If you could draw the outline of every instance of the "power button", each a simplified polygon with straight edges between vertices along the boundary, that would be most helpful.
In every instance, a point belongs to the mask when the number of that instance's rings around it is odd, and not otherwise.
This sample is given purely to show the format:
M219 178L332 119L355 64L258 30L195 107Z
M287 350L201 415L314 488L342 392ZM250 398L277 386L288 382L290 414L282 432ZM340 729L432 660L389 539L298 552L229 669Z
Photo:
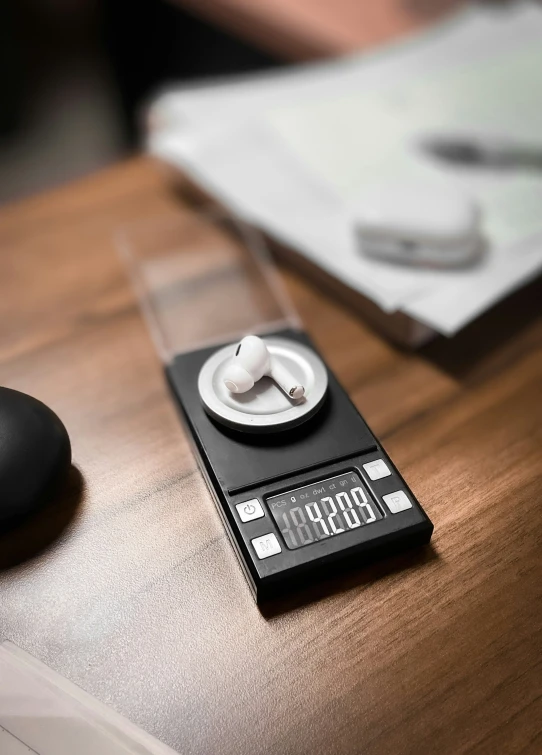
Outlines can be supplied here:
M248 522L260 518L264 516L264 512L258 499L253 499L237 504L236 507L237 511L242 522Z

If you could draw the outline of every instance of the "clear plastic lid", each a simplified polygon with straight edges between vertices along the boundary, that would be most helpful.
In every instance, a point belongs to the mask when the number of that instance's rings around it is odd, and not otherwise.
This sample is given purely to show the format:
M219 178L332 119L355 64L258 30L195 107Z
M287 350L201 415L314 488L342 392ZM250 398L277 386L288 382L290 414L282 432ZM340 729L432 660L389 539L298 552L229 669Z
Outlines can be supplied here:
M145 317L158 352L164 363L170 363L176 355L207 346L235 340L249 333L266 334L285 328L300 328L299 320L282 285L261 234L230 215L217 211L199 211L180 207L178 212L139 221L123 228L118 235L119 249L127 264Z

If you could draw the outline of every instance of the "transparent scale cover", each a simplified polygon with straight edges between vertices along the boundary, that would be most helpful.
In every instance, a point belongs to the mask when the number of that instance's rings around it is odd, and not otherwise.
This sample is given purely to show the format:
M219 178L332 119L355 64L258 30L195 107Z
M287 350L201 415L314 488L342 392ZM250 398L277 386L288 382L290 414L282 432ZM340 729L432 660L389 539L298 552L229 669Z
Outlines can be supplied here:
M118 247L128 266L133 283L159 355L165 364L170 364L177 355L211 345L234 341L250 333L264 335L286 328L300 329L299 319L284 290L261 234L230 215L219 211L204 212L180 207L176 213L145 219L124 227L118 234Z

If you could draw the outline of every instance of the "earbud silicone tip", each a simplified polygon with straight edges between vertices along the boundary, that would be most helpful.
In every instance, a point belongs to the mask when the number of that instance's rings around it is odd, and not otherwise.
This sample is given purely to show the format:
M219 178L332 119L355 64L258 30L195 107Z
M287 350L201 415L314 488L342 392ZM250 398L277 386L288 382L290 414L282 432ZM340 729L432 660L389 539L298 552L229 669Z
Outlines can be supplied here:
M223 379L225 385L231 393L244 393L254 386L254 379L245 368L238 364L230 363Z

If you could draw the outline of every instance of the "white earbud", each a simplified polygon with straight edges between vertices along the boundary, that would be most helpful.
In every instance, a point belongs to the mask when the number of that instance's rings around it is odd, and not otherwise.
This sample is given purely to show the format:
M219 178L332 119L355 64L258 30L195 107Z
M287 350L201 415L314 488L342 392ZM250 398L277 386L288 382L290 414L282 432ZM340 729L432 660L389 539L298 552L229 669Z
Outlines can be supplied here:
M249 335L242 339L237 348L234 356L228 365L223 378L225 386L233 393L243 393L251 389L264 375L271 377L274 381L290 398L299 399L304 396L305 390L278 359L270 354L264 341L257 336Z

